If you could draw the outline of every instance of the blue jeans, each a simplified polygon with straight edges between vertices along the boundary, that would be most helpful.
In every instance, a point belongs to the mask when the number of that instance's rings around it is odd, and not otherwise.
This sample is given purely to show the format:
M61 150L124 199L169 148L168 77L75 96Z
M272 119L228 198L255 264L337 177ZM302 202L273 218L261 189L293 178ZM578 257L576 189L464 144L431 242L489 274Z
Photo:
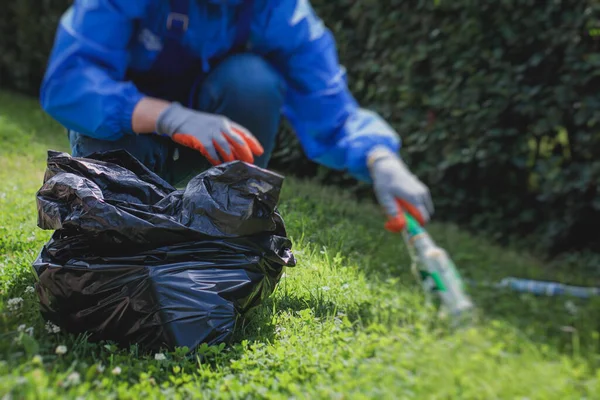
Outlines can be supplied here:
M255 165L266 168L274 148L281 117L281 109L284 98L284 86L279 76L266 61L256 55L245 53L231 56L219 64L206 78L201 84L197 98L197 104L192 106L199 110L223 115L245 127L257 137L264 149L264 154L255 159ZM176 144L171 139L150 134L134 135L127 135L116 141L107 141L95 139L73 131L69 131L69 138L73 157L84 157L95 152L119 149L125 149L151 170L173 185L182 184L197 174L207 169L211 166L203 155L194 150Z

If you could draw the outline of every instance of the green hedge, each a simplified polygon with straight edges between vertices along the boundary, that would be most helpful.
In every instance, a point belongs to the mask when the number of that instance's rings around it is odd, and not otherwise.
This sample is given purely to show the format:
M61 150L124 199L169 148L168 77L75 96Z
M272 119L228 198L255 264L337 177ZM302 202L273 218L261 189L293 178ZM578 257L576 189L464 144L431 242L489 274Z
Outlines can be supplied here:
M431 186L439 218L458 222L501 239L534 237L532 244L550 253L585 248L600 251L600 195L599 191L600 161L600 7L595 0L559 0L545 1L523 0L420 0L410 1L388 0L313 0L313 4L337 37L341 61L348 69L351 89L362 104L378 111L396 127L404 142L403 155L416 173ZM71 1L26 1L12 2L0 17L0 83L36 95L59 15ZM284 129L272 166L290 173L303 168L318 175L325 181L343 185L361 193L371 193L364 185L358 186L344 174L325 170L306 160L289 129Z
M431 186L439 217L455 221L502 240L530 238L526 244L551 253L585 248L600 251L600 39L591 36L600 25L600 7L598 2L589 0L549 1L480 0L398 1L389 0L337 1L314 0L314 4L337 37L342 61L348 69L351 88L363 105L377 110L396 127L404 142L403 154L415 172ZM342 174L331 173L324 176L328 182L348 181ZM296 170L300 152L287 154ZM284 167L287 160L280 159L278 164Z
M16 1L8 0L1 6L0 19L0 87L15 89L28 94L37 95L40 82L46 66L46 61L54 39L54 33L60 17L64 10L71 4L71 0L26 0Z

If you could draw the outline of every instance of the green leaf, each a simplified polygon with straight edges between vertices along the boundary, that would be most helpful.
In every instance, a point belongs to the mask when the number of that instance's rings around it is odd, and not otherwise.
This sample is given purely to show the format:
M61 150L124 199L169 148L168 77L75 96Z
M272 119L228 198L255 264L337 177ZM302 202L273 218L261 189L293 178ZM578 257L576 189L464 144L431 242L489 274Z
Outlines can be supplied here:
M29 357L33 357L39 353L39 345L35 338L27 334L23 333L21 335L21 342L26 352L26 353Z

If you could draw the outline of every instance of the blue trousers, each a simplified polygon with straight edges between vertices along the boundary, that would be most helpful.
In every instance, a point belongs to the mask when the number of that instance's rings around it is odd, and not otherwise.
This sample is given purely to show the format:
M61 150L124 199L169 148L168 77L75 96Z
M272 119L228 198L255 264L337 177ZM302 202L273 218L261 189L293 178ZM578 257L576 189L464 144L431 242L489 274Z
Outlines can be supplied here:
M284 85L280 77L267 62L257 55L244 53L230 56L209 73L200 86L197 96L197 102L193 107L199 110L223 115L245 127L257 137L264 149L264 154L255 159L255 165L266 168L274 148L281 117L281 109L284 98ZM211 166L204 156L196 151L174 143L171 139L151 134L127 135L115 141L98 140L74 131L68 131L72 155L78 157L85 157L95 152L120 149L125 149L151 170L173 185L180 185Z

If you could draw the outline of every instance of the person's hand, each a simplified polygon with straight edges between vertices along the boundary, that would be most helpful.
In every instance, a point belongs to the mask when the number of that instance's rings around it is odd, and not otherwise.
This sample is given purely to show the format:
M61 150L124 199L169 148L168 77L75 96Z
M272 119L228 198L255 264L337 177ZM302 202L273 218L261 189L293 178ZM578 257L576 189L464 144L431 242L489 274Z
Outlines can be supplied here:
M254 163L254 156L261 156L264 151L258 140L246 129L223 116L192 110L174 102L161 112L156 121L156 133L168 136L177 143L195 149L201 153L214 165L236 160L240 160L250 163Z
M392 232L398 232L404 229L406 222L404 216L404 210L415 218L421 225L425 225L430 219L434 209L428 188L413 174L409 170L403 161L394 153L383 147L376 147L368 154L368 163L376 196L388 217L385 228Z

